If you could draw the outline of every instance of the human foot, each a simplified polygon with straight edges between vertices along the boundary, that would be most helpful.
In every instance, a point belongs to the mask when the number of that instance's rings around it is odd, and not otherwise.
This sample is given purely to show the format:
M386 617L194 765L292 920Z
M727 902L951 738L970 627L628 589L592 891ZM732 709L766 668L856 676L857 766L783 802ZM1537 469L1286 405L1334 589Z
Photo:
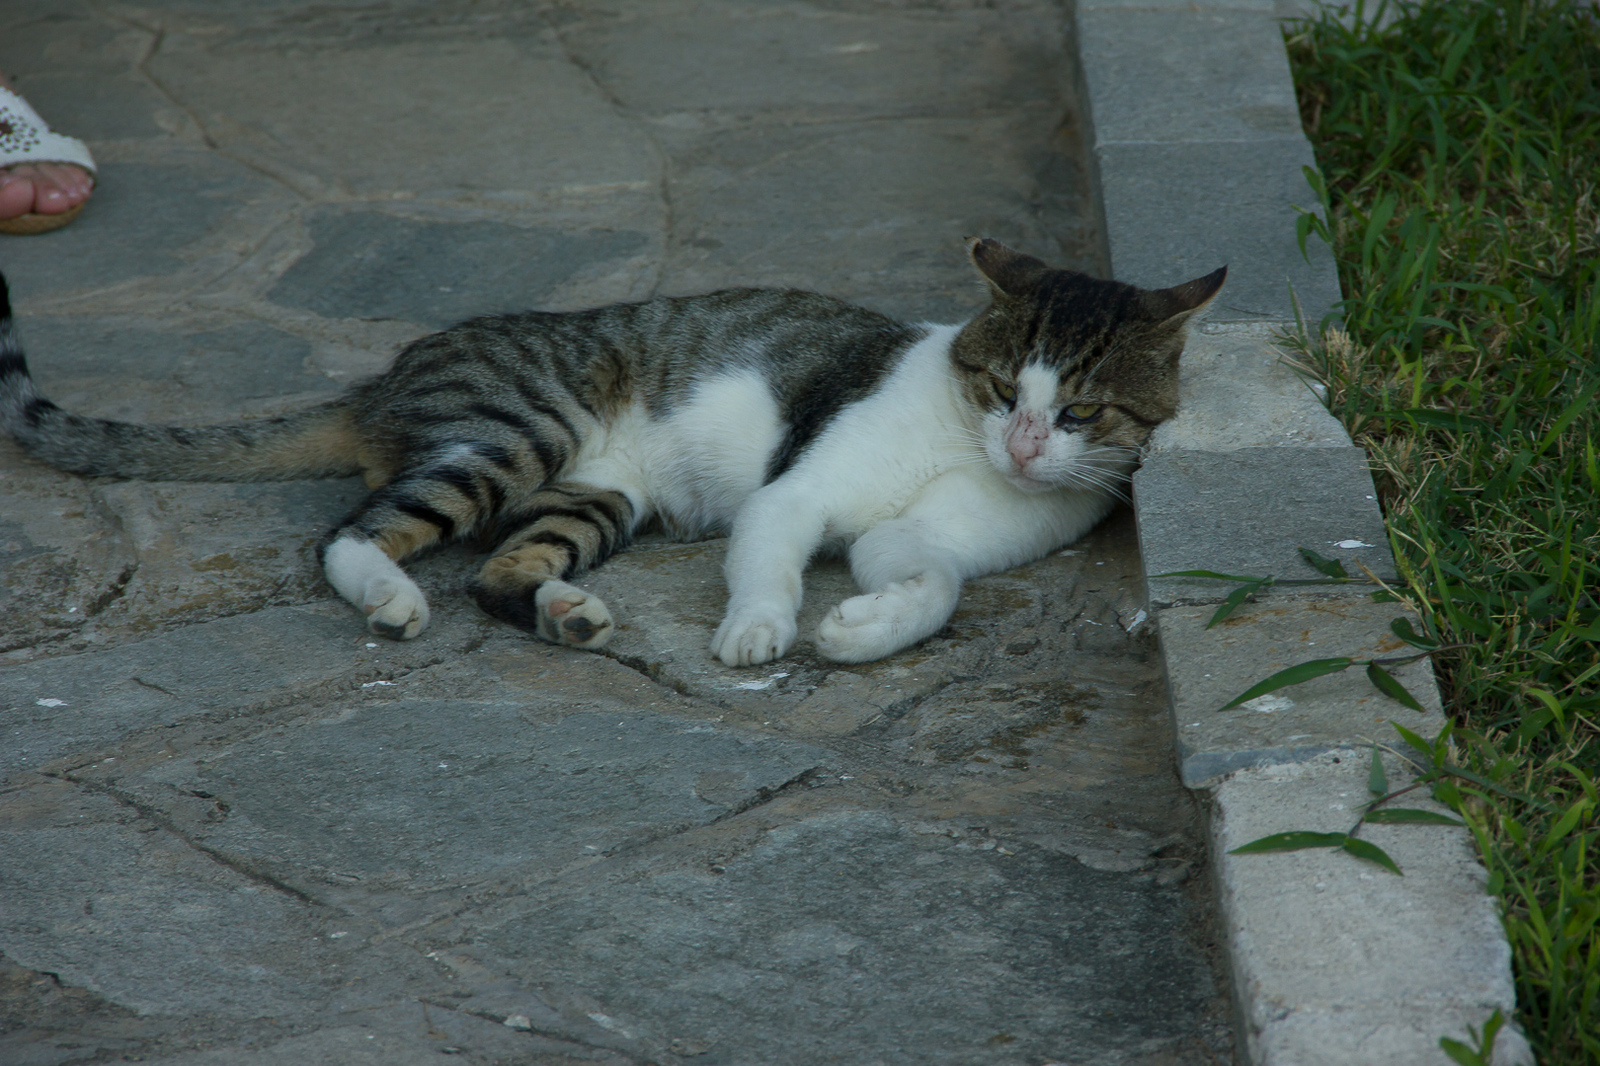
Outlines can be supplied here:
M9 80L0 71L0 233L20 234L43 233L67 224L78 214L94 187L94 163L83 142L54 133L21 97L9 88Z

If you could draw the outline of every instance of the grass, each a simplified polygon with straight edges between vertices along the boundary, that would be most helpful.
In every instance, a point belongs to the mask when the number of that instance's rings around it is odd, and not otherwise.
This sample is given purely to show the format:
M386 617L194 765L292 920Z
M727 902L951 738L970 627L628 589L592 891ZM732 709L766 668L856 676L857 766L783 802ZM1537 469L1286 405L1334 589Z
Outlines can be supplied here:
M1306 343L1305 358L1328 387L1329 406L1372 458L1407 597L1437 638L1466 645L1436 662L1461 765L1482 783L1440 789L1475 833L1513 946L1520 1023L1544 1063L1600 1062L1600 609L1600 8L1564 0L1428 1L1323 13L1285 27L1303 119L1318 156L1323 213L1302 215L1300 237L1332 245L1343 285L1342 325Z

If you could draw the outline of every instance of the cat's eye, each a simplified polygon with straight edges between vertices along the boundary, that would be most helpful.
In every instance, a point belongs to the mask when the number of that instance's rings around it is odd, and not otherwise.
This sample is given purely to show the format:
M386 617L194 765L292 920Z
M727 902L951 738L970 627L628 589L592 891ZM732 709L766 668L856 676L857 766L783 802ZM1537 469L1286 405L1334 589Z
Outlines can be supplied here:
M1072 404L1063 409L1064 421L1079 423L1084 423L1094 420L1103 410L1104 404Z
M1008 403L1014 403L1016 396L1016 392L1015 387L997 378L993 378L992 383L995 393L1004 401Z

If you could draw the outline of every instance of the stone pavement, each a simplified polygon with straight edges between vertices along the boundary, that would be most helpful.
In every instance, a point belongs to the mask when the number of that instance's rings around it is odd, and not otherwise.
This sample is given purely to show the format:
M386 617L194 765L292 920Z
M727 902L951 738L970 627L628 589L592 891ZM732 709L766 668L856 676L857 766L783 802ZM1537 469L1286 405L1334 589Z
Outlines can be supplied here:
M320 581L311 546L361 493L355 482L218 485L94 482L52 472L0 443L0 484L0 1062L22 1066L137 1060L173 1066L476 1063L1215 1064L1233 1056L1207 886L1203 817L1179 782L1130 515L1124 511L1067 553L972 585L955 620L927 643L876 665L838 668L806 651L752 672L723 669L704 650L721 608L720 543L646 542L593 575L621 625L605 656L558 651L486 619L459 592L472 559L446 551L414 568L436 612L428 634L406 645L375 641ZM80 221L55 235L0 242L33 372L51 398L83 412L140 420L198 421L289 410L381 367L398 343L475 312L570 307L736 284L812 286L902 316L957 320L980 304L960 237L983 233L1078 268L1105 268L1078 122L1070 22L1048 0L764 3L259 2L15 0L0 11L0 65L55 126L91 140L103 182ZM809 575L807 624L850 590L843 568L824 564Z

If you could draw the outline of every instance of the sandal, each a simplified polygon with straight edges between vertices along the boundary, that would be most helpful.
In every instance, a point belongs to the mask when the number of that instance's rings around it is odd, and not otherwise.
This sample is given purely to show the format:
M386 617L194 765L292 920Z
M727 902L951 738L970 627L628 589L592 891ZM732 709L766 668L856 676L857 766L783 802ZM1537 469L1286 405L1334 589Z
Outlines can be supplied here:
M90 152L82 141L52 132L22 97L0 85L0 169L22 163L58 163L79 166L93 177L96 171ZM62 212L54 214L31 212L8 219L0 219L0 233L17 235L44 233L67 225L81 212L86 200Z

